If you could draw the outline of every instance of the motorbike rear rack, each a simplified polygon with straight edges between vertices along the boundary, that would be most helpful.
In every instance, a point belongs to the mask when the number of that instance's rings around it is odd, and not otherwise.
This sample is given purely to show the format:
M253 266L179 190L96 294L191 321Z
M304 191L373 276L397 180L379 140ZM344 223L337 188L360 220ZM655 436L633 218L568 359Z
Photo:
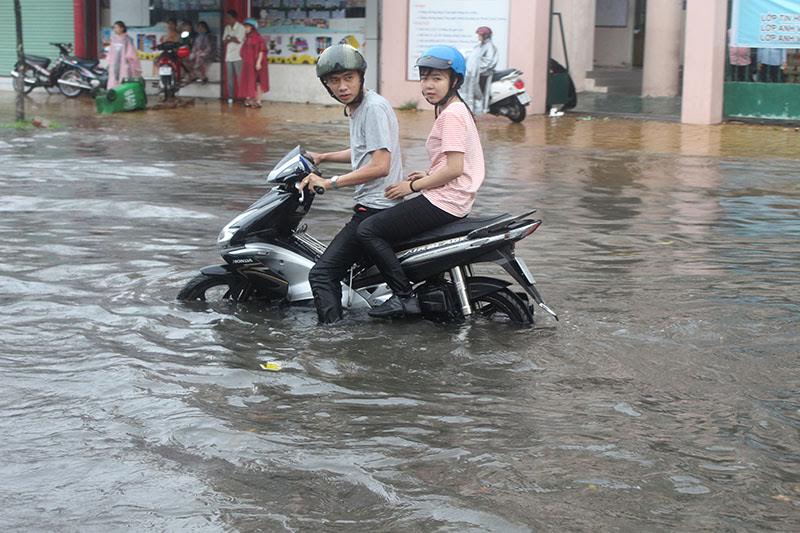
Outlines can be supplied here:
M512 224L529 216L538 210L534 209L521 215L510 215L498 221L486 226L474 230L470 232L466 236L468 240L472 240L488 236L494 233L496 233L506 228Z

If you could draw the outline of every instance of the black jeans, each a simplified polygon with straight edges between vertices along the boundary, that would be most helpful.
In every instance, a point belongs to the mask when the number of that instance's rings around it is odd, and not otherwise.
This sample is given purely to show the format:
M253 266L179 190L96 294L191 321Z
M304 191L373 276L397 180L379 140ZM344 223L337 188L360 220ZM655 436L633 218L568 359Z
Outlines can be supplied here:
M333 323L342 318L342 310L341 301L342 297L341 282L345 277L350 267L364 255L362 246L357 237L356 232L360 224L369 217L381 212L381 210L367 208L362 206L356 206L352 218L339 232L328 246L323 254L309 273L309 280L320 323Z
M771 65L761 64L761 77L760 81L765 82L783 83L781 65Z
M459 218L440 209L432 204L424 196L420 195L414 198L382 211L359 225L356 233L365 250L381 272L385 280L394 293L399 296L411 295L412 287L391 245L414 236L454 221L459 220Z
M741 82L748 82L753 80L750 77L750 65L731 65L731 75L732 81Z

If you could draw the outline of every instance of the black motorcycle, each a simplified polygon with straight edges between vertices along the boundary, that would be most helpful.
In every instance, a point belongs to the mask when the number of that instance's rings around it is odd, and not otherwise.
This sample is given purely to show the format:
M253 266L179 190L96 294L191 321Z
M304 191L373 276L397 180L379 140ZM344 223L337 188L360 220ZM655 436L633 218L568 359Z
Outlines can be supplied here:
M393 245L418 297L424 318L444 322L457 321L475 315L522 325L532 325L534 308L528 301L529 295L538 306L557 320L556 314L545 304L525 263L514 252L516 242L532 234L541 224L541 220L528 218L534 210L517 216L505 214L487 218L466 218ZM185 285L178 295L179 300L210 300L216 297L241 302L283 303L313 305L313 298L308 279L309 272L325 249L325 245L310 235L300 223L309 210L316 194L325 193L323 188L298 190L297 184L311 172L320 175L311 158L298 146L287 154L268 175L266 181L274 186L246 210L229 222L218 235L217 243L225 263L205 268ZM368 260L353 266L343 285L343 305L354 309L378 306L392 295L377 268ZM497 263L523 290L512 291L511 282L491 277L474 275L472 266L479 263Z
M37 87L43 87L51 93L59 90L58 81L66 68L64 61L71 51L71 43L48 43L59 49L59 56L52 65L50 58L35 55L25 54L23 61L18 61L11 72L15 90L27 94Z
M84 59L73 56L68 56L62 59L65 65L64 72L58 80L59 88L64 96L71 98L76 97L86 92L93 96L101 89L106 87L108 80L108 71L100 67L98 60Z
M35 87L42 87L52 94L58 91L70 98L80 95L84 90L91 91L103 86L107 78L107 73L98 67L98 61L78 58L71 55L72 47L71 43L48 43L59 49L59 57L51 64L51 60L46 57L26 54L22 62L17 62L11 72L15 90L29 94Z

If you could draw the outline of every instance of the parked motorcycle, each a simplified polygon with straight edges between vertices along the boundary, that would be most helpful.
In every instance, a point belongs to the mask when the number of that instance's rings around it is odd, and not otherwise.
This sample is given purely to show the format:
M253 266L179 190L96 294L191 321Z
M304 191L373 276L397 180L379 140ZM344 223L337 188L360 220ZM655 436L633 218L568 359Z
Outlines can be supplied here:
M93 92L100 87L104 87L107 80L107 72L98 66L98 60L83 59L71 55L72 47L71 43L48 43L59 49L59 56L51 66L51 60L46 57L26 54L23 62L17 62L11 74L14 79L14 86L17 91L21 84L23 92L27 94L37 87L43 87L50 92L60 91L64 96L72 98L78 96L85 91Z
M475 315L523 325L532 325L534 307L529 303L528 296L543 310L558 320L556 314L544 303L529 269L514 252L516 242L532 234L542 222L529 217L534 210L517 216L505 214L488 218L467 218L438 228L394 245L402 265L412 283L425 318L444 322L457 321ZM184 286L176 298L184 301L220 298L240 302L283 303L313 305L313 298L308 279L309 272L325 249L325 245L307 233L307 226L299 224L310 209L316 194L324 194L323 188L298 190L297 184L311 172L320 174L313 161L299 146L288 153L268 175L266 181L274 186L257 201L227 224L218 235L217 243L225 263L204 268ZM355 264L343 285L343 305L356 309L370 308L386 301L392 295L378 270L370 261ZM473 274L473 265L479 263L497 263L525 292L511 290L509 281Z
M65 65L63 73L57 81L59 88L64 96L71 98L77 97L86 91L94 97L98 90L106 87L108 80L108 72L106 69L99 67L99 60L84 59L73 56L67 56L62 59Z
M488 95L488 103L486 100L484 107L492 114L506 117L515 122L521 122L526 116L525 106L530 104L531 98L526 92L524 83L521 78L522 71L512 68L493 72L488 90L484 89L484 95ZM487 77L487 85L489 84Z
M158 45L155 48L162 51L156 60L156 65L158 69L159 83L162 94L163 92L162 100L167 101L175 96L181 86L181 80L183 67L182 60L188 58L190 54L190 48L186 44L171 42L166 42ZM184 38L188 37L188 32L184 32L181 36Z
M49 92L53 92L59 89L58 80L67 68L64 58L68 57L73 46L68 43L48 43L60 50L59 56L52 65L50 58L28 54L24 55L24 60L16 63L11 73L15 90L21 90L26 94L30 93L35 87L44 87Z

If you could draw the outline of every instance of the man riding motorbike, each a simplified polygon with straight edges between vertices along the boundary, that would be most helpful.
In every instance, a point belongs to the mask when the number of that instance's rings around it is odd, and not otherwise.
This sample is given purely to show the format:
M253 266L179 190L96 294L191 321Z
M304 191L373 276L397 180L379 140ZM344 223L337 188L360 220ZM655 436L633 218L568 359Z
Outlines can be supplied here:
M387 100L373 91L364 88L364 77L367 65L361 53L351 45L339 44L327 48L319 57L316 66L316 74L331 96L344 105L345 115L349 117L350 147L336 152L320 153L308 152L317 165L327 161L351 164L352 172L325 179L312 173L300 183L300 187L322 187L326 190L354 187L354 213L349 222L342 228L310 271L309 278L319 319L323 323L332 323L342 318L342 296L341 283L348 271L363 255L363 248L356 235L359 224L371 216L397 204L399 200L388 199L383 195L386 188L404 179L399 144L399 129L396 115Z

